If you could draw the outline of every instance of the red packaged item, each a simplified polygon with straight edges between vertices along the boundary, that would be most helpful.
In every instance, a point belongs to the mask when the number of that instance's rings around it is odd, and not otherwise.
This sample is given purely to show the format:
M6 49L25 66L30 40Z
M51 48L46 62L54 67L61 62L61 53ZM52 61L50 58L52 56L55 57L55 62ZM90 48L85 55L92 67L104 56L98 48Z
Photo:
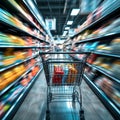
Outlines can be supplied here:
M93 54L91 54L87 60L88 63L91 64L95 61L98 56L99 55Z
M62 83L62 78L64 74L64 72L61 66L54 66L54 74L52 80L53 83Z
M28 51L28 55L29 57L32 56L33 51L31 50L33 49L29 49Z
M24 79L20 81L22 82L20 82L23 86L27 86L28 84L28 79L26 78L22 78Z
M36 62L35 59L31 59L31 63L30 61L31 65L32 67L35 63Z
M33 77L31 71L28 75L28 82L30 82L31 81Z

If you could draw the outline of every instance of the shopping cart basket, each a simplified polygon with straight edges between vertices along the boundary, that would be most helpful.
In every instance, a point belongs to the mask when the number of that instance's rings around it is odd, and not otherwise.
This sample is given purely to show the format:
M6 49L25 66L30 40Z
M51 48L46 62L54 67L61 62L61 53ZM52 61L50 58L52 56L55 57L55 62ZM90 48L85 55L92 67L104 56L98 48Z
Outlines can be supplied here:
M66 58L66 55L77 54L75 53L62 52L60 53L53 52L51 53L41 53L42 61L47 83L47 105L46 116L46 120L63 120L61 119L68 120L84 120L84 112L82 108L82 97L80 85L83 77L84 67L87 56L82 59L83 60L79 60L74 57L71 57L67 56ZM47 54L51 55L49 56L50 57L46 59L45 56Z

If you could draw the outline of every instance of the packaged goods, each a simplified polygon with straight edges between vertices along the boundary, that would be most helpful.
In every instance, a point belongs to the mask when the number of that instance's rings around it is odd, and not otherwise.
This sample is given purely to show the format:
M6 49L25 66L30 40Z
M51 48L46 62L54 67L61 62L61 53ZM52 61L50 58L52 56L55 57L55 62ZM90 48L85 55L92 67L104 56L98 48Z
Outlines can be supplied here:
M75 67L71 65L68 66L69 71L68 76L67 83L74 83L76 79L76 77L77 71Z
M64 74L64 72L61 66L59 66L55 65L54 67L54 71L52 81L54 83L62 83L62 78Z

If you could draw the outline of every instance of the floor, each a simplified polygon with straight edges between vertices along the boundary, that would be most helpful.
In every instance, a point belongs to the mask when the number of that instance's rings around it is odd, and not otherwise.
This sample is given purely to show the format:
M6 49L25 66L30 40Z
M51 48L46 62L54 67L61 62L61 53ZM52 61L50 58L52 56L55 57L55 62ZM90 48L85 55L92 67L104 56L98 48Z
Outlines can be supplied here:
M46 100L46 89L47 87L44 74L44 71L42 71L39 77L35 83L27 96L17 112L13 119L14 120L45 120L45 116ZM112 116L110 114L103 105L100 101L95 95L84 81L83 80L81 87L82 87L83 99L83 106L85 114L85 120L113 120ZM65 119L63 120L67 120L69 119ZM73 119L76 120L78 119ZM71 120L70 118L69 120Z

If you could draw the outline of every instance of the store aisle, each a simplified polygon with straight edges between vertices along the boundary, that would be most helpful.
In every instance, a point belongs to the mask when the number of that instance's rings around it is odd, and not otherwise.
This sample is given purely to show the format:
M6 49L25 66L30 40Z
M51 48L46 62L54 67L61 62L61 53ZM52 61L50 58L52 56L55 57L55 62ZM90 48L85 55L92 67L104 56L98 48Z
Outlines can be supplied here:
M38 79L33 86L33 87L27 96L23 103L14 117L13 120L44 120L45 111L46 103L46 84L45 79L44 72L42 71ZM100 101L94 94L85 82L83 80L82 84L83 102L83 107L85 111L85 120L113 120L112 116L109 113Z

